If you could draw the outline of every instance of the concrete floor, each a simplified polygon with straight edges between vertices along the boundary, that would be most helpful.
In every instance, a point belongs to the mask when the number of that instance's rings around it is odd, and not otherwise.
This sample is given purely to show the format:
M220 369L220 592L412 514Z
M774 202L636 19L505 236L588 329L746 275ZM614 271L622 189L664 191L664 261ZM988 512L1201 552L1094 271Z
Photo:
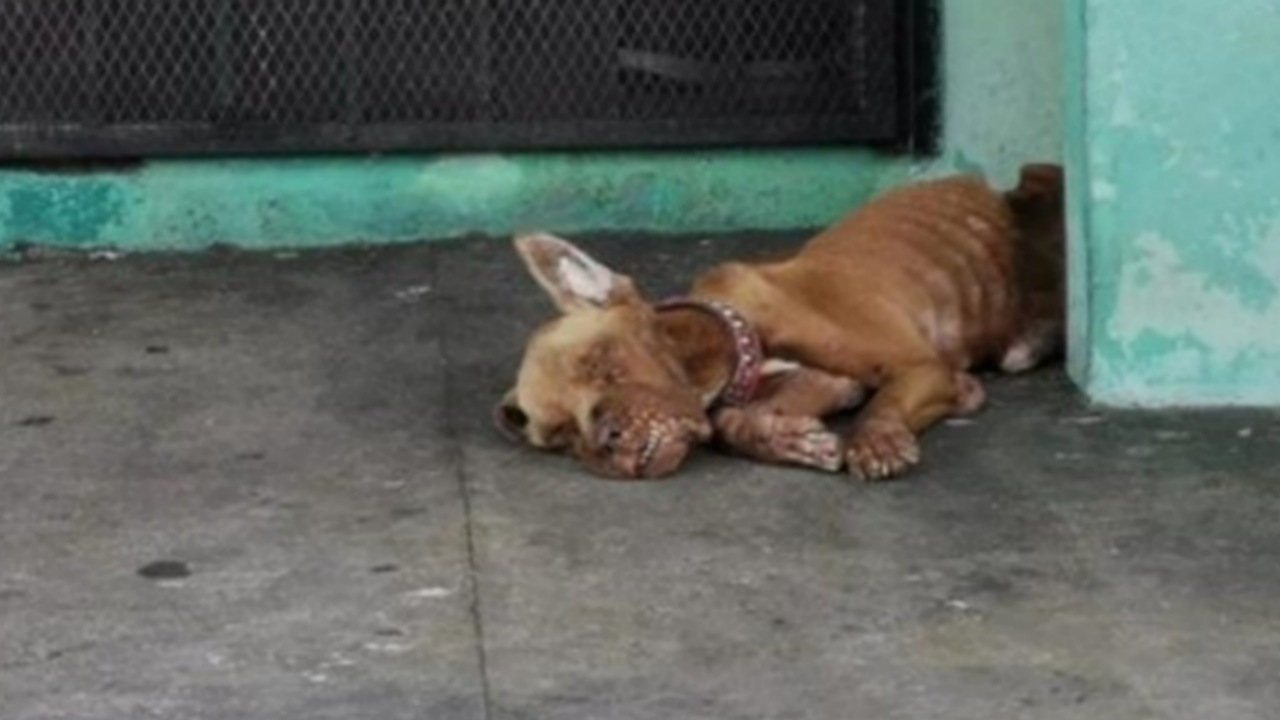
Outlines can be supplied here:
M513 448L488 429L487 410L509 380L525 333L550 312L503 242L468 241L427 246L285 255L220 254L91 262L50 259L0 269L0 718L453 719L817 719L830 720L1062 718L1275 720L1280 706L1280 415L1257 413L1139 415L1091 412L1056 371L990 383L991 408L973 422L940 428L928 436L923 470L903 483L858 487L830 477L702 455L676 480L663 484L610 484L591 479L563 460ZM753 237L715 242L618 238L591 244L656 292L669 291L714 259L786 246L789 238Z

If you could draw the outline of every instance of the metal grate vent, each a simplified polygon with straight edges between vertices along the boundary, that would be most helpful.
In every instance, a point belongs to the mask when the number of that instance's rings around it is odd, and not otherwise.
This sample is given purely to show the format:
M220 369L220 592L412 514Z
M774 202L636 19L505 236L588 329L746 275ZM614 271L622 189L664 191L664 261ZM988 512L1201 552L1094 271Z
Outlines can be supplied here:
M932 23L921 0L274 0L0 0L0 158L181 154L782 144L843 142L916 147L927 141Z

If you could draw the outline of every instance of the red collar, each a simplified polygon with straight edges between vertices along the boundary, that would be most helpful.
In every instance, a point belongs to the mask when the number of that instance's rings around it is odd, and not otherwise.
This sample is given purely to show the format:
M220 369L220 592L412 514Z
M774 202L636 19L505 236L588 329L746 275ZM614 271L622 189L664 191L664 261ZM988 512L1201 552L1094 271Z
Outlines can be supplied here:
M727 383L719 392L713 402L730 405L742 405L752 401L758 390L765 358L761 339L751 322L735 308L721 301L688 297L678 297L663 301L656 306L656 310L690 309L704 312L718 319L731 334L735 353L735 367Z

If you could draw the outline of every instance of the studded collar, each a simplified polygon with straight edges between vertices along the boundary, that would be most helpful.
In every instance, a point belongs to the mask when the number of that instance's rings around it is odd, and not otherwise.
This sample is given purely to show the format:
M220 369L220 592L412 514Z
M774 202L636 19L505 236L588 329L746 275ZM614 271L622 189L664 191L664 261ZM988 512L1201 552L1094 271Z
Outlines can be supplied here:
M716 396L714 402L727 405L743 405L752 400L758 391L764 364L764 353L761 339L751 322L740 312L729 304L716 300L687 297L678 297L663 301L656 306L659 311L679 309L688 309L700 311L715 317L731 333L735 354L735 365L729 380Z

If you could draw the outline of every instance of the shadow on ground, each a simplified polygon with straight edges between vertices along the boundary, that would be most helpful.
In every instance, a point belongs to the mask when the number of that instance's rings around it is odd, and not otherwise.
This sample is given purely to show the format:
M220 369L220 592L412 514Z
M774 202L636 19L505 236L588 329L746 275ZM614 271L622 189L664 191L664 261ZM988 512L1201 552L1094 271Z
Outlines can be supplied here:
M664 719L1269 718L1280 716L1280 417L1272 413L1099 413L1085 407L1058 371L990 382L991 407L973 422L944 426L927 436L925 466L906 482L875 486L704 455L671 483L613 484L590 479L566 461L513 448L489 429L486 411L509 383L525 334L551 311L503 242L469 240L429 245L316 253L127 258L109 263L57 258L0 268L0 718L357 718ZM710 241L624 237L597 239L589 246L656 295L671 292L712 261L787 248L795 237L750 236Z

